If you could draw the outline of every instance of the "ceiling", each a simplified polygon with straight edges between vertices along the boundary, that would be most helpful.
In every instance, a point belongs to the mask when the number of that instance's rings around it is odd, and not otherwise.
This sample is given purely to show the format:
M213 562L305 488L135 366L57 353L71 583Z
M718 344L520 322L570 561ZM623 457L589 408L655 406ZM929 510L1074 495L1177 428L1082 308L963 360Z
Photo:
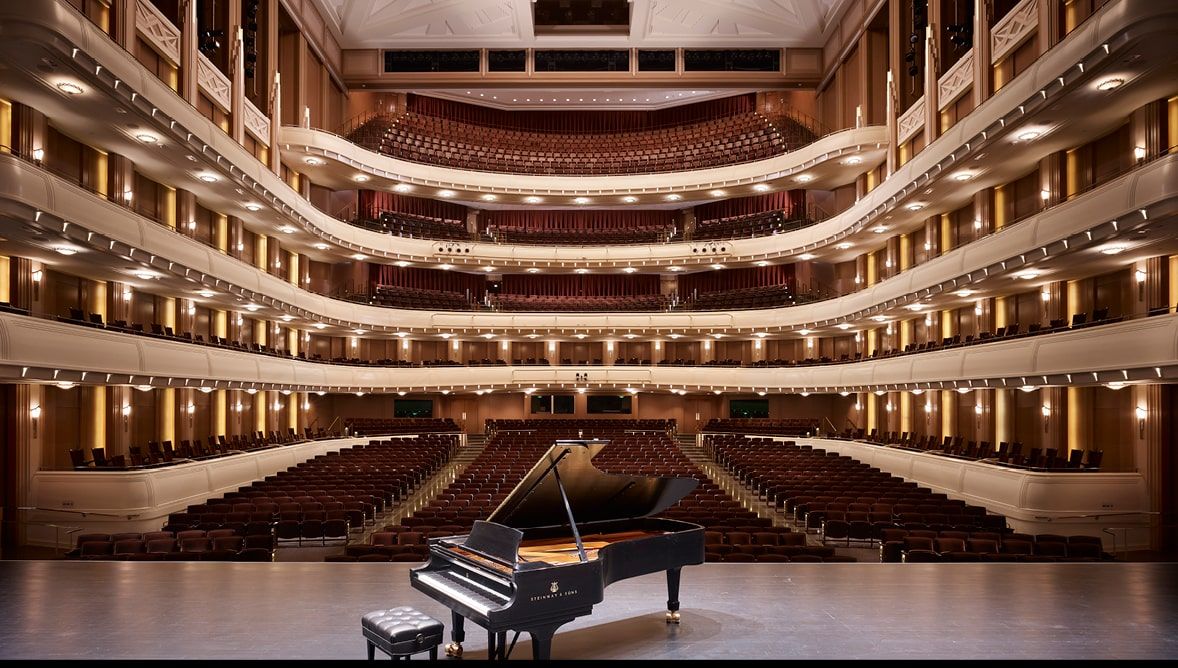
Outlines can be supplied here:
M745 47L750 48L821 47L848 0L631 0L629 32L576 34L563 32L536 35L532 0L312 0L325 17L343 48L408 48L643 47Z

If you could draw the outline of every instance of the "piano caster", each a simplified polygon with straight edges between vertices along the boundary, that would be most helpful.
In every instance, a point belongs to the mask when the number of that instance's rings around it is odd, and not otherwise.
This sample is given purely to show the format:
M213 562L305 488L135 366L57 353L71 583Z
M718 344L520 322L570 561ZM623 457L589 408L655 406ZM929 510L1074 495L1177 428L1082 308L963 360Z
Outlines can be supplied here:
M461 644L456 642L451 642L445 646L445 652L447 657L457 658L461 658L463 651Z
M679 611L666 611L666 624L679 624L680 622L681 616Z

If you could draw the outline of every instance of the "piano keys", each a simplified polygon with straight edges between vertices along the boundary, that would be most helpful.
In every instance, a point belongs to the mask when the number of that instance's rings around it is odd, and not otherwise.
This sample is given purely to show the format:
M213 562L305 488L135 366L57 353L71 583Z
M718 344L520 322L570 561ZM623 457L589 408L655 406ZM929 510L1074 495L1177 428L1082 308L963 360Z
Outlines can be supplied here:
M447 647L447 655L460 657L467 619L488 631L490 658L508 658L506 632L530 633L534 659L550 658L552 636L560 626L592 612L592 606L603 600L605 587L615 581L664 570L668 581L667 623L680 622L678 595L681 567L703 563L703 527L692 523L651 517L676 503L698 486L695 478L639 477L603 473L592 465L591 458L608 444L602 440L557 441L486 521L476 522L470 534L430 539L430 561L410 572L411 586L452 609L452 641Z

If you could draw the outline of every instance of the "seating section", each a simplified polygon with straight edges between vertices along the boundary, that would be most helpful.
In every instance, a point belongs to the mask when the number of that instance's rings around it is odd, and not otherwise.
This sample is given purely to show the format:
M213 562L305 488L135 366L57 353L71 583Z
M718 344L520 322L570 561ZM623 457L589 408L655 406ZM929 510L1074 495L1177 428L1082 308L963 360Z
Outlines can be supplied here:
M1004 517L886 473L846 456L797 443L733 434L707 434L704 447L712 458L735 478L791 518L800 527L819 535L823 543L856 541L868 545L880 545L882 561L979 561L988 559L987 554L1000 554L1006 541L1036 543L1039 539L1026 540L1008 528ZM1072 558L1085 560L1107 558L1101 551L1099 537L1076 538L1076 543L1088 542L1090 546L1076 548ZM1038 554L1029 546L1025 555L1056 560L1068 558L1067 548L1050 547ZM920 551L909 559L908 551ZM1019 557L1001 560L1026 561ZM1090 543L1095 538L1095 555ZM1043 542L1059 542L1050 537Z
M757 418L712 418L706 423L701 431L711 433L758 434L788 436L800 436L817 433L819 427L819 420L815 418L783 418L779 419Z
M75 448L68 450L74 470L120 470L152 468L234 455L318 439L339 437L321 427L315 433L308 427L301 436L291 427L285 432L271 431L268 435L261 431L243 435L208 435L207 441L183 439L174 447L171 440L146 442L146 452L141 444L129 446L127 455L106 456L105 447L91 448L91 458L86 460L84 448Z
M241 560L271 560L276 546L337 543L346 545L353 534L373 525L376 514L402 499L449 460L458 446L457 435L431 434L412 438L375 441L318 456L220 497L189 506L185 511L171 513L160 532L139 536L142 546L115 551L119 538L132 539L129 534L101 539L99 534L82 534L67 557L88 559ZM265 556L249 551L265 549ZM108 541L111 546L89 545Z
M804 217L787 217L783 211L768 211L755 213L704 220L697 220L690 238L696 240L730 239L767 236L803 228L814 222Z
M357 436L402 435L432 433L461 433L461 428L450 418L381 418L358 417L343 417L343 423L348 433Z
M933 454L960 459L979 461L1008 467L1041 470L1087 472L1100 471L1104 450L1094 449L1073 449L1066 453L1060 453L1057 449L1036 447L1025 449L1021 442L999 442L996 447L988 440L977 441L959 436L926 436L913 432L895 432L879 433L874 429L869 432L848 429L833 437L866 442L871 444Z
M478 307L465 293L388 285L375 285L371 295L366 296L368 303L379 306L425 310L467 311Z
M507 244L559 245L581 245L650 244L665 243L676 239L677 229L673 224L663 225L636 225L603 229L538 229L533 227L513 226L501 223L487 226L487 235L494 241Z
M594 465L604 472L625 475L695 477L701 484L678 504L660 516L704 525L707 559L714 561L788 561L793 557L817 560L846 560L829 547L805 545L805 536L780 527L744 508L707 478L673 442L674 421L658 420L525 419L521 420L487 420L487 446L454 482L425 507L373 534L371 544L347 546L344 555L333 560L370 560L419 561L425 558L429 538L467 533L475 520L484 519L503 501L552 444L558 438L602 438L611 441L594 460Z
M470 241L479 239L479 235L468 232L465 221L454 220L437 217L398 212L381 212L374 218L358 217L351 224L364 228L397 236L415 238Z
M643 131L604 133L562 133L506 129L448 119L414 111L406 111L394 117L376 117L348 135L350 140L367 148L407 161L464 169L523 174L594 175L668 172L709 168L771 158L813 139L809 133L789 132L799 138L790 143L771 121L754 110L705 121Z
M790 306L813 300L806 296L798 295L786 285L772 285L728 290L703 292L682 301L682 308L686 310L706 311L751 309Z
M658 294L604 296L575 296L499 294L489 296L493 308L504 311L570 311L593 312L636 311L660 311L668 309L669 301L666 296Z

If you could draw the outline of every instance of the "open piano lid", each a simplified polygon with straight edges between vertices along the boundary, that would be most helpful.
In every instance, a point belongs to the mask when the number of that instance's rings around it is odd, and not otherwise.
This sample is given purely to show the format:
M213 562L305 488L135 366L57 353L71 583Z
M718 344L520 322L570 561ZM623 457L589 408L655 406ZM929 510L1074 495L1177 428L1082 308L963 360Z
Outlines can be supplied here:
M594 467L590 460L610 442L602 440L558 440L553 445L490 516L488 521L520 529L568 525L568 517L558 488L557 471L577 524L643 517L656 514L671 506L695 489L699 482L693 478L663 477L642 477L608 474ZM548 469L559 459L555 472Z

